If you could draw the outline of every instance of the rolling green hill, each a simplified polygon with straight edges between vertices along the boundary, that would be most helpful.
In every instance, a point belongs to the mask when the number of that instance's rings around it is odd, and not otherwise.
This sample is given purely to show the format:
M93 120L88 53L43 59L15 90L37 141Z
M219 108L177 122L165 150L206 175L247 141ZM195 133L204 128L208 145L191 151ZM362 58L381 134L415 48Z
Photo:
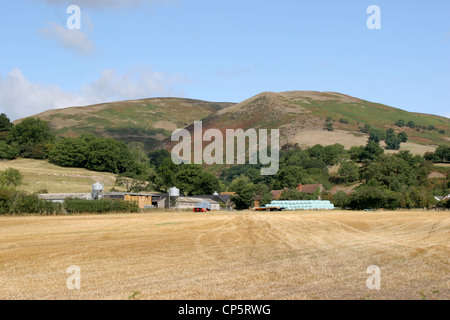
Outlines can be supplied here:
M177 128L184 128L194 121L201 119L231 104L210 102L190 99L172 98L153 98L139 100L114 102L81 107L75 107L49 110L34 116L48 122L53 131L57 136L76 137L84 133L92 133L98 136L114 138L128 143L136 142L142 145L148 150L154 148Z
M409 150L420 155L427 151L433 151L438 144L450 145L450 119L433 115L414 113L338 93L307 91L276 92L265 92L237 104L231 103L220 103L178 98L157 98L99 104L91 106L49 110L34 116L48 122L54 133L60 136L74 137L84 133L92 133L98 136L110 137L129 143L137 143L142 145L148 150L159 147L170 148L172 144L168 139L173 131L178 128L193 129L192 123L197 120L203 120L203 129L216 128L224 131L228 128L280 129L281 145L298 143L302 148L318 144L326 145L340 143L348 148L355 145L366 145L368 135L359 130L367 125L385 130L392 127L396 132L405 131L409 137L408 142L401 145L401 150ZM396 127L395 122L401 119L406 122L413 121L420 128ZM332 121L334 131L324 130L327 119ZM427 130L428 126L433 126L434 130Z
M402 131L407 133L409 137L408 142L401 145L401 150L409 150L414 153L421 154L428 151L432 151L440 144L450 145L450 119L433 115L413 113L384 105L363 100L337 93L327 92L298 91L276 93L265 92L242 102L222 109L203 120L203 130L214 128L221 129L224 135L227 128L258 129L280 129L281 145L298 143L301 147L308 147L317 144L327 145L339 143L348 148L359 145L366 145L368 136L360 131L366 125L385 130L392 128L398 133ZM397 127L394 122L401 119L406 122L413 121L417 125L422 127L435 126L433 130L419 128ZM334 131L324 130L328 119L333 125ZM166 140L163 146L170 148L173 144ZM187 129L192 131L194 127L190 126ZM441 129L445 133L440 133Z

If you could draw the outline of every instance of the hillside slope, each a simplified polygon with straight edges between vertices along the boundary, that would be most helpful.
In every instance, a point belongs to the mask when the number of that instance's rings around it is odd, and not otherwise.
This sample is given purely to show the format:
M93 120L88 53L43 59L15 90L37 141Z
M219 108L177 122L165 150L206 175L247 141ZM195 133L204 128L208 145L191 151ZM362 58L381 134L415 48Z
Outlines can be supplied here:
M54 165L44 160L24 159L18 159L9 161L0 161L0 172L10 168L18 169L24 177L23 184L17 188L30 193L39 192L45 189L50 193L87 193L91 192L92 184L98 182L104 184L104 190L108 191L113 187L119 191L124 189L115 185L116 175L111 173L90 171L85 169L75 168L65 168Z
M146 149L152 149L171 134L176 128L184 128L194 121L199 120L231 104L232 103L217 103L198 100L177 98L152 98L138 100L113 102L81 107L75 107L49 110L34 116L48 122L54 133L59 136L76 137L84 133L92 133L98 136L109 137L129 143L136 142L143 144ZM15 123L19 122L24 119L19 119Z
M202 120L204 130L215 128L224 131L228 128L280 129L281 145L297 143L301 148L318 144L327 145L341 142L346 148L358 145L366 145L368 135L359 131L366 125L385 130L392 127L397 132L405 131L409 137L408 142L401 145L401 150L409 150L414 153L421 154L435 149L438 144L450 145L450 119L439 116L409 112L377 103L370 102L339 93L308 91L291 91L277 93L265 92L237 104L231 103L220 103L189 99L175 98L157 98L114 102L82 107L49 110L34 116L48 122L54 133L60 136L76 137L83 133L92 133L98 136L110 137L129 143L138 143L148 150L160 147L169 148L174 144L170 142L170 134L177 128L186 128L193 131L193 121ZM434 126L436 130L401 128L395 126L395 122L400 119L406 122L411 121L422 127ZM324 131L327 118L332 118L334 131ZM438 132L444 130L444 134Z
M355 145L366 145L368 134L361 133L360 128L367 124L377 128L385 130L392 127L396 132L405 131L409 137L408 143L402 144L402 149L421 154L427 151L432 151L440 144L450 145L450 119L438 116L424 114L412 113L399 109L359 99L338 93L305 91L278 92L264 92L240 103L222 109L203 120L203 130L214 128L220 129L225 134L225 129L229 128L256 129L280 129L280 145L298 143L302 148L317 144L328 145L336 143L340 143L348 148ZM395 126L395 122L400 119L407 121L414 121L417 125L426 126L433 125L437 130L411 129L406 127L400 128ZM329 116L332 120L334 131L324 131L326 120ZM162 144L169 149L172 144L167 140ZM438 130L446 130L446 134L441 134ZM193 132L192 125L186 128Z

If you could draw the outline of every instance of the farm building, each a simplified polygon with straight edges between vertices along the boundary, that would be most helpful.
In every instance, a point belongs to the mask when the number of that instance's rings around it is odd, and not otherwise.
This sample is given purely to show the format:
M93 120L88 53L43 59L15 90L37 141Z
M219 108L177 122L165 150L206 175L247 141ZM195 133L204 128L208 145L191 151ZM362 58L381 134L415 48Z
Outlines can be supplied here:
M90 193L56 193L38 194L38 198L42 200L56 202L60 203L64 203L66 199L94 200L99 199L103 190L103 185L98 182L92 185L92 192Z
M141 209L148 208L168 208L168 194L144 193L138 193L116 192L111 192L103 194L103 198L108 199L118 199L131 202L136 202Z
M66 199L78 199L89 200L93 200L93 198L92 193L56 193L50 194L38 194L38 198L42 200L61 203L64 203Z
M324 189L325 188L321 185L323 184L313 184L305 185L299 184L296 189L300 192L301 192L309 194L313 194L317 192L320 194Z
M231 201L231 199L232 195L221 195L223 194L217 195L208 195L194 196L208 201L211 200L215 201L219 203L221 209L226 210L233 210L235 206L234 202Z
M197 204L206 200L207 201L211 204L211 211L220 210L220 203L214 200L197 197L178 197L177 200L177 204L176 208L179 209L193 209Z

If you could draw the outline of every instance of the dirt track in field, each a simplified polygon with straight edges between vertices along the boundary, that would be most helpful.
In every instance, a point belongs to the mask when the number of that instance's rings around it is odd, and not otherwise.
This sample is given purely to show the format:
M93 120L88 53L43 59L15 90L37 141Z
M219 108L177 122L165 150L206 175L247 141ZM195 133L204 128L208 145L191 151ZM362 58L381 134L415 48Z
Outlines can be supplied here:
M427 211L389 212L334 212L228 213L200 214L184 213L161 213L134 215L35 217L0 217L0 299L127 299L133 294L138 299L450 299L450 213ZM366 286L367 268L372 265L379 266L381 271L381 290L371 290ZM67 268L73 265L81 267L81 290L67 289Z

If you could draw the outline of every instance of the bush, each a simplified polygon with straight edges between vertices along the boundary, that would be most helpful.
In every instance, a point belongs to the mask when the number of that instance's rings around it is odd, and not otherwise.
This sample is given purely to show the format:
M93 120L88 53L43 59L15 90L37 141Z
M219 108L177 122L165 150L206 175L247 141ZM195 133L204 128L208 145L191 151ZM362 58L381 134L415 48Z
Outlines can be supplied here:
M40 200L36 194L29 195L23 192L8 188L0 188L0 214L21 214L25 213L34 214L52 214L62 212L62 207L60 203L56 203Z
M36 194L28 195L23 194L19 196L15 208L15 213L44 214L49 214L58 213L62 212L62 204L58 203L47 201L40 200Z
M381 141L386 139L386 135L385 132L380 129L375 128L371 128L369 132L369 140L367 141L372 141L378 143Z
M415 122L413 121L408 121L406 125L408 127L412 129L415 129L417 126Z
M346 208L349 200L349 196L345 193L342 191L338 191L335 195L334 194L330 200L336 207L341 208Z
M408 137L407 133L403 132L401 132L398 135L399 140L400 138L400 142L407 142L408 138Z
M332 123L331 122L327 122L329 123L326 123L325 128L325 130L330 131L334 131L334 128Z
M386 202L386 196L385 192L381 189L373 187L368 186L364 186L357 189L354 194L349 197L347 205L352 209L356 210L371 209L376 209L384 207Z
M400 127L404 127L405 125L405 121L401 119L396 122L395 123L396 126Z
M12 207L15 199L15 191L11 189L7 189L1 188L0 191L0 214L4 214L13 213Z
M20 152L19 151L18 149L13 147L14 146L9 145L5 142L4 141L0 141L0 159L5 159L10 160L14 159L18 157Z
M133 202L129 202L122 200L110 200L106 199L96 200L68 199L65 202L65 209L67 213L96 213L119 212L138 212L139 207L137 203Z

